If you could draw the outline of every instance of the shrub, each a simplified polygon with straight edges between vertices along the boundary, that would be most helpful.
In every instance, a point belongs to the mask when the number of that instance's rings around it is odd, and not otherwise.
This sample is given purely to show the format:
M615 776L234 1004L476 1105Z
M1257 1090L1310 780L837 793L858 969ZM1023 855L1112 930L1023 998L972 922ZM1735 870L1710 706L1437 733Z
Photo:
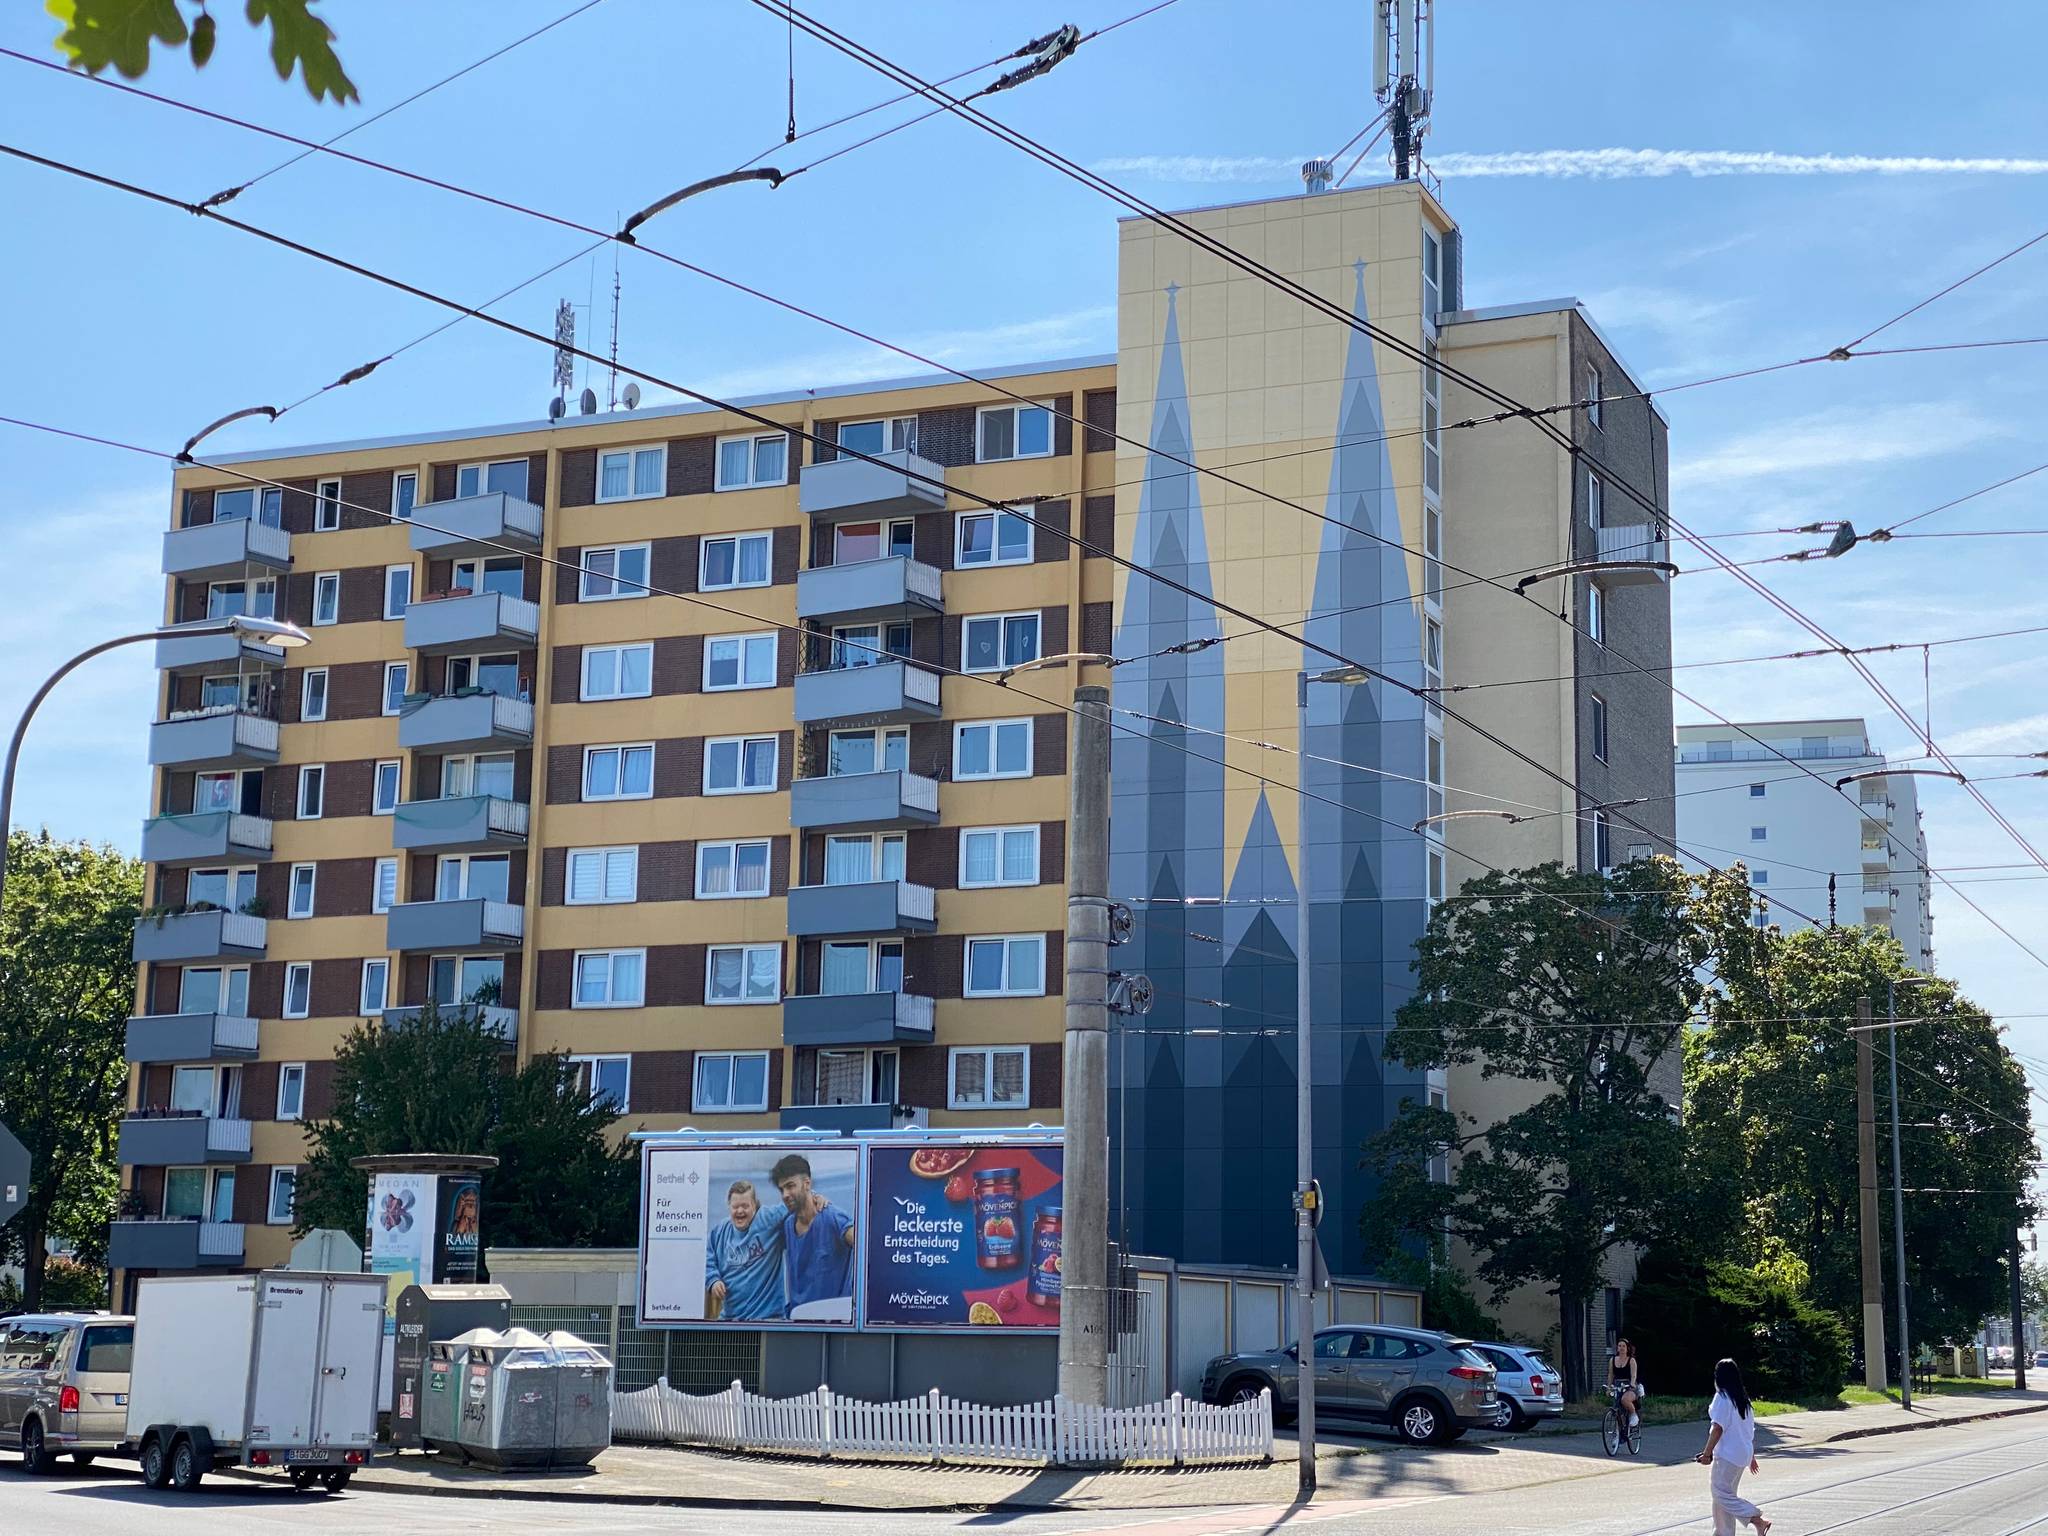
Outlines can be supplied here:
M1782 1265L1752 1269L1730 1263L1701 1264L1654 1252L1644 1257L1627 1308L1627 1334L1643 1354L1643 1378L1654 1392L1683 1395L1711 1392L1712 1365L1723 1356L1737 1360L1753 1396L1779 1398L1828 1397L1839 1391L1850 1364L1851 1338L1840 1318L1809 1301Z

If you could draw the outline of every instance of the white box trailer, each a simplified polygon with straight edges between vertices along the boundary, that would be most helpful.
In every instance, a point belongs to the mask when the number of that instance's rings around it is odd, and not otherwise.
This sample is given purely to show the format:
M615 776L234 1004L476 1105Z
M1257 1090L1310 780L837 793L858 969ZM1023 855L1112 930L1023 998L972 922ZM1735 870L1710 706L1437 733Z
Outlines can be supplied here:
M277 1270L243 1274L143 1278L137 1285L135 1338L125 1426L147 1485L192 1490L209 1468L242 1465L285 1468L297 1487L338 1491L373 1452L377 1415L377 1369L383 1333L385 1278L377 1275Z

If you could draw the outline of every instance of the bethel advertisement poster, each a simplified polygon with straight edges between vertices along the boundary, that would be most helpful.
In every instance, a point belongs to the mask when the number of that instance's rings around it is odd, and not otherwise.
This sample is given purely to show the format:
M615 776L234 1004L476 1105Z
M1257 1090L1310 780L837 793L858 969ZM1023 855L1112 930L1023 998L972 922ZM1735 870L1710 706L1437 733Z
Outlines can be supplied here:
M870 1146L864 1325L873 1328L937 1329L978 1326L1056 1329L1060 1318L1062 1222L1061 1201L1062 1149L1041 1141L1015 1144L874 1145Z

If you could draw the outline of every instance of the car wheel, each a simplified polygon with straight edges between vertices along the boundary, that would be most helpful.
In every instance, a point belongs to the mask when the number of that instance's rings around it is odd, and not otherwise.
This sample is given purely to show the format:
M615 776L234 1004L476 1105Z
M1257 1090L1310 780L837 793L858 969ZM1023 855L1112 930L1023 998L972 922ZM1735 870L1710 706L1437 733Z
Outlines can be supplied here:
M1266 1389L1263 1383L1253 1378L1246 1377L1230 1383L1224 1391L1223 1400L1228 1404L1235 1405L1255 1402Z
M1427 1399L1411 1398L1396 1406L1395 1424L1401 1439L1410 1444L1428 1444L1436 1442L1443 1433L1444 1426L1441 1414Z
M350 1474L346 1470L335 1470L321 1474L321 1482L327 1494L340 1494L348 1484Z
M45 1443L43 1431L38 1421L31 1419L23 1427L21 1434L21 1453L24 1470L31 1475L47 1475L55 1469L56 1458L50 1454Z
M1521 1428L1524 1420L1518 1406L1513 1399L1504 1396L1497 1399L1490 1427L1500 1431L1511 1431Z
M161 1438L152 1434L146 1437L140 1451L140 1467L142 1479L147 1487L161 1490L169 1485L169 1460Z
M191 1440L187 1438L179 1440L173 1449L170 1461L170 1484L176 1491L189 1493L197 1490L203 1480L205 1469L201 1458Z
M308 1491L314 1486L315 1474L309 1470L303 1469L294 1469L289 1472L290 1482L295 1490L303 1492Z

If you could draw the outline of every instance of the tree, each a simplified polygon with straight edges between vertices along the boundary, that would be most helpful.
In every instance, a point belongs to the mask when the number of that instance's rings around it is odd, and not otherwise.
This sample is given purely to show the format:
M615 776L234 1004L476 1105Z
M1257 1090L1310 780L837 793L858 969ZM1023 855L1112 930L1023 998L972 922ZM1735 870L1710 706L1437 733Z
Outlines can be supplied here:
M0 1252L23 1266L23 1304L34 1308L41 1301L49 1237L70 1241L90 1266L104 1259L107 1228L118 1199L117 1133L126 1095L125 1029L134 1004L133 930L143 890L142 865L111 848L17 831L9 836L4 910L0 910L0 1116L31 1153L32 1164L27 1203L13 1222L0 1229Z
M1415 1071L1478 1064L1482 1075L1528 1083L1531 1103L1490 1126L1409 1100L1368 1150L1383 1183L1364 1220L1374 1247L1427 1243L1446 1232L1470 1245L1496 1301L1523 1283L1546 1283L1559 1298L1561 1369L1574 1396L1586 1385L1585 1304L1605 1281L1608 1253L1655 1242L1690 1226L1695 1210L1686 1182L1675 1046L1703 996L1698 972L1710 953L1709 906L1748 908L1747 887L1738 876L1688 877L1672 859L1632 861L1609 874L1569 871L1557 864L1480 876L1435 909L1417 946L1415 996L1397 1012L1385 1053Z
M98 75L110 66L129 79L141 78L151 66L153 50L159 44L185 48L195 68L203 68L211 58L218 38L215 17L202 0L171 0L46 0L46 9L64 24L56 48L71 66ZM246 21L256 29L268 22L271 60L280 80L288 80L296 67L309 94L317 101L329 98L342 105L360 99L332 47L333 31L311 8L318 0L245 0ZM195 12L188 24L185 11Z
M429 1004L414 1023L393 1031L362 1024L335 1051L333 1115L307 1125L309 1148L297 1188L297 1231L329 1226L354 1234L364 1226L366 1183L349 1160L365 1155L417 1152L494 1155L501 1161L483 1181L488 1239L497 1246L625 1246L634 1242L638 1167L631 1151L608 1141L612 1110L576 1084L566 1057L544 1053L513 1071L500 1039L471 1008L441 1012Z
M1687 1062L1687 1116L1703 1155L1722 1172L1729 1206L1742 1214L1738 1242L1752 1256L1778 1243L1809 1268L1813 1298L1861 1330L1855 1037L1845 1027L1868 998L1882 1020L1888 981L1906 975L1900 945L1882 930L1858 929L1727 932L1711 1027L1695 1041ZM1891 1106L1886 1053L1896 1045L1905 1194L1907 1267L1915 1338L1963 1340L2008 1304L2009 1275L2003 1261L2037 1154L2029 1124L2027 1082L1989 1018L1945 979L1899 993L1900 1014L1925 1021L1875 1035L1880 1188L1891 1187L1888 1135ZM1889 1193L1882 1200L1887 1304L1895 1306Z

